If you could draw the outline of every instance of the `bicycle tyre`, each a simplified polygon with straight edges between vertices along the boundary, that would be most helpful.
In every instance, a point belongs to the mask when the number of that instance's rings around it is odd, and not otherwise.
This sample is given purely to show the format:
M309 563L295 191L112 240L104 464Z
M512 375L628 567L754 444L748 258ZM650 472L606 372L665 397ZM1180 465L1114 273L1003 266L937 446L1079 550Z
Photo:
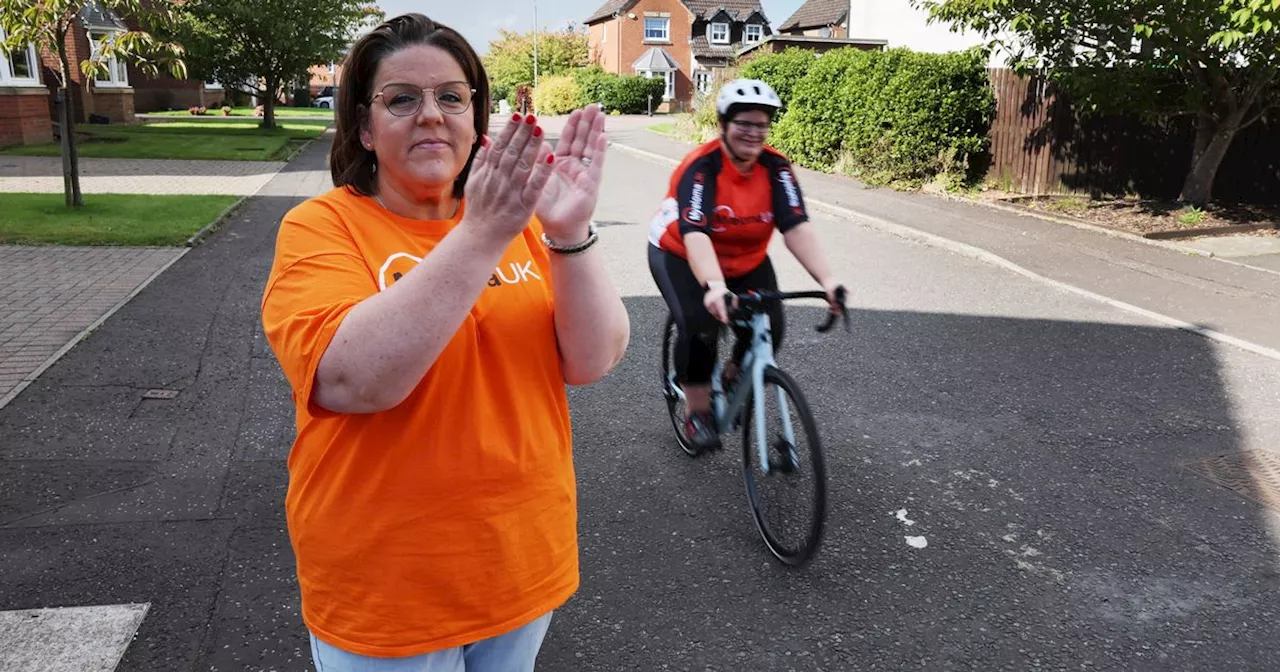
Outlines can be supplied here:
M695 449L684 428L684 415L678 411L681 402L679 398L671 387L671 381L674 374L674 350L677 331L677 326L673 315L668 315L664 331L662 346L662 391L667 407L668 414L680 448L690 457L697 457L700 453Z
M793 378L780 369L770 365L764 372L764 392L767 400L772 392L771 387L783 390L799 422L797 427L793 421L793 430L803 430L814 480L814 490L812 494L812 513L804 531L802 541L795 545L789 545L780 540L779 531L772 528L761 509L761 493L755 478L760 475L753 463L758 457L753 435L755 421L754 404L754 389L749 394L744 412L743 433L743 462L744 480L753 517L759 532L770 552L781 562L790 566L800 566L811 560L821 544L825 524L827 505L827 484L824 458L820 439L810 407ZM765 478L775 478L787 475L772 469ZM769 454L773 456L775 443L771 440Z

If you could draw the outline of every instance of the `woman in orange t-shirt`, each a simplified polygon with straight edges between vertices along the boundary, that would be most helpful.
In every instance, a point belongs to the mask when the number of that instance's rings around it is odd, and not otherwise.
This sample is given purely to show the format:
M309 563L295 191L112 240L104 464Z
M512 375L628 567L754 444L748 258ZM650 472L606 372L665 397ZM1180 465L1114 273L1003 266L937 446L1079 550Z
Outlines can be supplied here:
M606 375L622 358L630 335L627 313L593 245L598 238L590 221L598 196L606 145L603 114L595 107L572 113L553 155L533 117L514 117L496 139L488 139L489 80L475 51L454 31L417 13L388 20L354 44L340 82L331 168L335 188L292 209L283 220L261 310L265 334L293 390L298 435L290 453L286 511L312 653L318 670L531 670L553 611L578 589L576 493L565 385L590 384Z

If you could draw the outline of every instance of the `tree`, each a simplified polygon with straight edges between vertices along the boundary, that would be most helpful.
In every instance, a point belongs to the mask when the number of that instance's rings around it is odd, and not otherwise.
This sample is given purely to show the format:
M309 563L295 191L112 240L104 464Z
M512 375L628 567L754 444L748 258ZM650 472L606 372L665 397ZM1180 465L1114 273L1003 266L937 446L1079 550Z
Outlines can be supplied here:
M74 37L73 29L84 24L80 14L87 5L137 19L144 17L153 25L167 25L176 17L171 0L58 0L0 0L0 27L3 31L0 47L7 53L34 44L38 53L50 53L59 63L56 71L59 130L61 141L65 199L68 207L80 207L83 203L79 180L78 159L75 137L75 97L69 88L74 82L68 47L68 36ZM161 41L145 30L124 30L95 42L92 57L77 63L87 83L106 71L106 62L112 58L133 63L142 73L155 77L164 67L176 78L185 78L186 72L180 45Z
M488 55L483 58L486 70L494 87L513 89L521 85L531 85L534 79L533 32L521 33L502 30L498 39L490 42ZM584 67L588 64L588 42L586 32L571 25L560 31L545 31L538 33L538 78L569 74L572 70Z
M1193 158L1181 192L1181 200L1201 206L1209 201L1218 169L1237 132L1262 119L1268 111L1280 106L1280 0L1130 0L911 0L915 6L928 8L932 20L952 22L954 29L973 28L1010 52L1010 64L1020 72L1042 71L1091 109L1100 112L1135 112L1150 117L1189 115L1195 118L1196 133Z
M263 100L263 128L275 127L275 104L283 91L312 66L339 61L362 26L383 20L383 12L365 0L188 0L184 5L184 15L174 29L174 37L186 46L191 70L207 79L214 79L226 87Z

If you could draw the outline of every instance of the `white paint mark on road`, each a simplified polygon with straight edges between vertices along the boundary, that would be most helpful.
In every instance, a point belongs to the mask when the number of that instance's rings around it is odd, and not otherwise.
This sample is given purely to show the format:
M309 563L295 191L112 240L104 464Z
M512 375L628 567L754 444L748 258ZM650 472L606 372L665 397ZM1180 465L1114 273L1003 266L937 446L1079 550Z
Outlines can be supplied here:
M896 518L903 523L908 526L913 526L915 523L915 521L909 520L907 516L909 512L905 509L901 509L896 512Z
M912 547L918 549L923 549L927 547L928 543L926 537L922 536L907 536L905 539L907 544Z
M149 608L150 604L122 604L87 607L40 609L0 612L0 672L25 672L31 670L46 672L112 672L119 663Z

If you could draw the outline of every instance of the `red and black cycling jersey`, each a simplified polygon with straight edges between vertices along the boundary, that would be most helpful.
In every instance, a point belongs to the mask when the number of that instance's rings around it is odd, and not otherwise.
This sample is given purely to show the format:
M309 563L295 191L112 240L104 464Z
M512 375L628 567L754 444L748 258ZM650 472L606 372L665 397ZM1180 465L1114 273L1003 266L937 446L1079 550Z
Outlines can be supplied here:
M809 219L791 163L778 151L766 146L750 172L744 174L735 167L717 139L701 145L688 155L672 175L667 197L651 225L650 243L687 260L683 237L690 232L703 232L710 237L726 278L741 277L756 268L764 261L774 229L784 233Z

